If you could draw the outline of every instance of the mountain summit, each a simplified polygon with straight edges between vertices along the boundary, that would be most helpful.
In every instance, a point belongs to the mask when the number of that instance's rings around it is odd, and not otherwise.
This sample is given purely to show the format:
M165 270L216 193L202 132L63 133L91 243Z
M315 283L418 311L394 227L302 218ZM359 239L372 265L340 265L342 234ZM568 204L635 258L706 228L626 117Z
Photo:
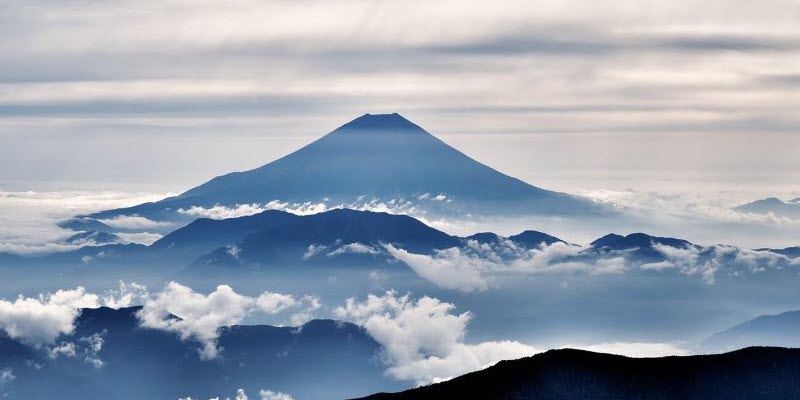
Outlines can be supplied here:
M175 197L130 208L98 213L94 217L106 218L121 215L135 214L170 219L168 213L181 208L268 202L274 200L289 202L316 202L325 199L335 202L352 202L358 199L415 199L428 196L448 199L453 209L466 213L489 214L516 213L573 215L597 212L597 207L589 201L569 195L541 189L499 172L474 160L440 140L397 113L391 114L363 115L291 154L256 169L222 175Z

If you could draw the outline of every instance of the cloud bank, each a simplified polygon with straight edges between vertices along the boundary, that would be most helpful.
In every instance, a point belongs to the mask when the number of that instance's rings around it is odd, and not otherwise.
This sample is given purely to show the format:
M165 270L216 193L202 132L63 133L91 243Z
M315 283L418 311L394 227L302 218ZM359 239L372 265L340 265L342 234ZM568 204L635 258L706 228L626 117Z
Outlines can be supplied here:
M64 244L64 240L77 232L59 228L56 223L77 215L138 204L144 202L159 200L168 194L154 193L138 193L107 191L63 191L41 192L30 191L18 192L0 191L0 251L28 255L60 251L71 251L80 247L76 245ZM126 241L138 243L147 243L157 238L154 234L144 235L129 235L119 234Z
M509 240L501 239L491 243L480 243L475 240L467 240L464 246L438 250L431 254L416 254L389 244L382 245L387 254L404 263L421 277L443 288L468 292L482 291L501 287L509 282L503 278L519 276L588 274L593 275L639 274L650 272L668 273L673 271L686 276L698 277L708 284L714 284L719 276L732 277L774 272L800 265L800 258L794 258L771 251L743 249L726 245L675 247L658 243L649 243L653 250L660 255L660 261L649 261L636 255L635 249L606 251L589 246L579 246L559 242L530 249L521 247Z

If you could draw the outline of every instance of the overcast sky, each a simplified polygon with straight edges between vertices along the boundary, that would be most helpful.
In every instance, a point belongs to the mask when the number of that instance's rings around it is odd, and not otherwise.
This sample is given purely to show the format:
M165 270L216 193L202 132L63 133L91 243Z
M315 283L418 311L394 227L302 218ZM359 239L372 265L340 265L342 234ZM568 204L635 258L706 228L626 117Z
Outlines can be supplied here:
M798 193L800 135L800 4L796 1L567 1L338 1L26 1L3 0L0 15L0 190L84 189L89 188L178 191L225 172L256 167L289 152L363 113L398 112L479 160L536 185L566 191L631 188L694 191L747 191L761 196Z

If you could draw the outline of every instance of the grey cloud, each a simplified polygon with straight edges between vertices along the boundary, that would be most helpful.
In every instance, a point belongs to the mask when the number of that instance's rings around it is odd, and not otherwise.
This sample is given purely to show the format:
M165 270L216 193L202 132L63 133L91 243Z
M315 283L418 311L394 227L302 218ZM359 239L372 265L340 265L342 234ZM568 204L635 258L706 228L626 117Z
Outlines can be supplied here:
M471 42L421 48L428 54L487 55L507 55L532 54L548 56L597 56L615 53L677 51L694 52L725 51L789 51L796 50L800 44L795 38L781 38L706 34L692 35L610 35L602 31L589 31L564 27L553 27L548 30L537 30L477 40ZM569 33L564 36L561 32Z

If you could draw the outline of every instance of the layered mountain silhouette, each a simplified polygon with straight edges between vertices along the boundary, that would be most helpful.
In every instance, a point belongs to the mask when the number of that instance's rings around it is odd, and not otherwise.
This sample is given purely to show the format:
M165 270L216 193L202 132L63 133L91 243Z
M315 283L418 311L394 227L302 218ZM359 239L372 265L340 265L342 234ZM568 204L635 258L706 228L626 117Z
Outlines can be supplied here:
M721 355L651 358L633 358L568 349L550 351L530 357L511 361L502 361L492 367L444 382L393 394L383 393L363 398L373 400L482 399L548 400L591 399L650 399L654 400L695 399L723 400L734 399L796 399L800 390L800 349L762 347L745 349Z
M175 333L141 327L136 316L139 307L115 309L103 308L82 310L73 333L59 338L57 344L72 343L75 354L64 353L53 357L47 348L38 348L7 337L0 337L0 357L2 368L11 368L15 379L2 388L11 398L40 399L173 399L188 397L204 399L230 396L243 387L250 393L257 393L261 387L292 393L297 398L340 398L366 394L387 388L403 388L402 384L383 375L384 366L375 360L381 347L361 327L348 323L329 320L314 320L298 327L279 327L264 325L241 325L222 328L218 346L222 349L218 359L201 360L197 352L198 344L191 341L181 341ZM100 348L96 352L87 338L101 339Z
M276 210L268 210L254 215L220 220L200 218L166 235L149 246L134 244L113 244L84 247L74 251L25 258L9 257L9 263L20 264L24 263L47 265L59 264L98 265L120 265L140 268L144 265L190 265L187 272L200 267L249 265L261 268L277 268L296 265L319 266L374 266L392 262L389 256L380 249L389 244L418 254L431 254L437 250L463 246L469 240L508 240L520 247L532 249L564 240L541 232L529 230L507 238L493 233L485 233L463 238L450 235L431 227L412 217L387 213L344 209L334 209L325 212L303 216Z
M222 175L174 197L133 207L102 212L90 216L96 219L110 218L119 215L138 215L161 220L187 218L175 211L192 207L233 206L237 204L265 203L274 200L289 202L326 201L335 202L352 202L361 199L416 199L427 195L449 200L448 206L457 211L490 215L509 213L583 215L603 212L600 206L588 200L570 195L541 189L499 172L468 157L398 114L365 114L295 152L256 169Z
M701 349L706 352L728 351L749 346L769 346L800 347L800 311L789 311L775 315L763 315L737 325L731 328L715 334L700 344Z
M388 251L388 245L414 254L435 255L440 250L457 247L469 252L477 249L476 257L486 257L475 245L494 252L505 261L525 257L526 252L566 241L542 232L531 230L507 237L490 232L484 232L464 237L452 236L409 216L347 209L335 209L311 215L298 215L273 209L249 216L219 220L200 218L168 234L150 246L118 243L86 246L74 251L23 257L0 254L0 266L21 265L49 267L78 265L89 271L92 267L115 266L166 276L180 272L184 278L205 269L228 274L241 270L304 271L312 267L335 268L390 268L394 271L408 271L407 266ZM796 273L796 248L779 249L744 250L731 246L701 246L682 239L653 236L642 232L627 235L609 234L594 241L587 247L574 246L575 252L567 252L554 262L576 262L593 263L602 259L622 258L629 266L643 266L642 270L652 274L661 274L676 271L694 273L705 266L719 265L720 274L734 277L746 273L756 279L760 277L791 276ZM81 238L101 237L101 234L88 233ZM769 270L769 274L753 274Z

